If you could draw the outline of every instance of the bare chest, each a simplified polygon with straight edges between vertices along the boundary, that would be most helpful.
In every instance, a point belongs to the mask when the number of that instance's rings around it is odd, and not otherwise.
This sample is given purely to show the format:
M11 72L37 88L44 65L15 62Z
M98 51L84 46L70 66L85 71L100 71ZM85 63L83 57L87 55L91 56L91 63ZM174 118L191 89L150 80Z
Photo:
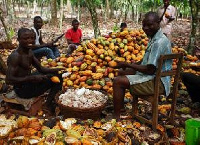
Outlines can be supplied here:
M23 56L22 56L20 60L21 60L20 64L20 68L26 70L26 71L30 71L32 67L32 58L29 57L31 56L25 55Z

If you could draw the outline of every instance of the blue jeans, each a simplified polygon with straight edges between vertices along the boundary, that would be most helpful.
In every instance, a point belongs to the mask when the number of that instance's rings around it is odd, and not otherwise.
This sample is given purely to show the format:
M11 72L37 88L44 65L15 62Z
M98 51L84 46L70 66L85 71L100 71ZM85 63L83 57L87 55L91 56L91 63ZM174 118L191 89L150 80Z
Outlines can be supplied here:
M60 52L59 51L56 47L51 48L45 47L41 47L43 48L40 48L33 50L34 55L38 58L39 57L46 56L48 58L54 59L60 56Z

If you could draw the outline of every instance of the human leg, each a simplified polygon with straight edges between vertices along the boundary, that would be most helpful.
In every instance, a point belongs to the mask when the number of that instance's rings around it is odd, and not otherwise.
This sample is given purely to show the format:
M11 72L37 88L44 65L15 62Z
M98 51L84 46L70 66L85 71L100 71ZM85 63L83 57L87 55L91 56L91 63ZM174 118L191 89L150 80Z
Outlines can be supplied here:
M186 87L189 94L193 102L200 102L199 93L200 95L200 76L194 75L196 74L188 73L181 73L181 78L183 82Z
M54 47L55 48L51 48L54 54L54 55L56 58L60 56L60 52L59 52L58 48Z
M124 106L124 102L125 90L129 88L130 87L129 80L128 81L127 77L123 76L119 76L115 78L113 82L113 96L114 110L114 114L117 119L119 119L120 115L120 111Z
M62 91L62 84L63 82L62 75L60 74L56 76L60 77L58 78L60 79L60 83L54 83L50 82L52 83L50 91L46 102L47 106L53 104L55 104L55 96L61 89ZM52 106L53 108L55 107L53 106Z
M39 96L43 94L45 92L50 89L50 91L47 97L46 106L51 112L54 112L55 108L55 102L54 98L58 91L62 90L62 79L61 75L57 76L60 78L61 82L59 83L53 83L50 78L52 76L50 75L48 76L50 77L42 82L36 83L24 83L23 85L17 86L14 87L16 93L19 97L27 99Z
M50 89L51 83L50 85L49 80L44 80L43 82L35 83L36 82L32 83L23 83L23 84L19 86L15 86L14 89L17 95L21 98L29 99L30 98L37 97L41 95L49 89Z
M76 51L77 45L73 44L70 44L67 49L66 54L68 56L72 54L75 49Z
M42 47L44 48L38 48L40 49L33 50L34 55L37 57L46 56L48 58L49 58L55 59L57 57L55 57L53 52L52 49L51 49L47 47Z

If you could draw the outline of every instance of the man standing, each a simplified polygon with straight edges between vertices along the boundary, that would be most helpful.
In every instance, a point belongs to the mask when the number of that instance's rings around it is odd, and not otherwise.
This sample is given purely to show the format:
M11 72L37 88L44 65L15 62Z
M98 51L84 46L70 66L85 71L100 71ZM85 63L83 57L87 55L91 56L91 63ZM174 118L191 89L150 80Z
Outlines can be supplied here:
M54 98L57 92L62 89L62 79L59 75L61 82L57 84L52 82L50 78L54 75L58 75L58 71L62 69L57 68L53 69L46 68L41 66L40 62L38 60L34 55L31 49L32 49L32 45L34 44L34 38L30 29L25 28L21 28L18 32L18 38L19 44L18 48L11 53L8 58L7 63L8 67L6 77L6 83L12 85L13 85L15 93L19 96L18 97L27 99L39 96L41 95L45 92L50 89L46 103L46 106L53 112L54 112L55 106ZM31 73L32 69L32 66L36 68L38 72Z
M170 6L170 0L163 0L164 2L164 6L159 7L158 10L158 14L160 18L160 26L164 34L171 40L172 36L171 37L172 27L172 21L175 19L176 15L176 11L175 6L174 8L171 4Z
M30 28L34 31L35 35L35 43L32 50L33 50L33 52L36 57L40 57L45 56L48 58L54 59L60 56L60 53L58 49L54 46L53 42L48 43L44 43L42 39L42 34L41 29L43 25L43 21L41 17L40 16L36 16L35 18L34 16L34 27Z
M65 32L65 37L67 40L68 46L69 44L67 51L68 56L70 54L76 49L78 45L80 45L82 37L82 31L79 27L78 29L79 25L79 21L76 19L75 18L72 22L72 28L68 29L66 33Z
M154 78L158 63L158 59L160 58L160 55L167 54L171 54L171 44L167 37L164 35L160 28L160 23L158 14L154 12L148 12L145 16L145 17L142 23L143 29L146 34L150 39L148 46L143 59L140 65L133 63L132 64L124 62L118 62L117 66L115 67L124 69L119 72L119 76L114 79L113 85L114 95L113 93L114 110L114 114L115 118L120 119L120 111L123 109L124 105L124 99L125 91L126 89L130 89L132 94L141 95L149 95L154 94ZM170 88L170 77L162 77L161 80L161 86L159 86L162 93L166 92L166 96L170 95L169 94ZM163 67L163 71L172 69L172 61L168 60L166 62L165 60Z

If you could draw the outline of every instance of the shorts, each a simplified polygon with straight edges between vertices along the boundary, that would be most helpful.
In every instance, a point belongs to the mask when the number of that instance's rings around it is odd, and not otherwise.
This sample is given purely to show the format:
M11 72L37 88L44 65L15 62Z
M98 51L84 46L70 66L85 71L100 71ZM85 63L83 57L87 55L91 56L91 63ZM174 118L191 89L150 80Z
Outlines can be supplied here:
M153 95L154 93L154 84L155 80L153 79L154 80L149 80L149 81L137 84L132 85L130 86L130 90L131 94L135 95L139 95L143 96L148 95ZM160 89L160 92L158 93L163 94L165 93L164 86L161 80L160 82L160 87L159 85Z

